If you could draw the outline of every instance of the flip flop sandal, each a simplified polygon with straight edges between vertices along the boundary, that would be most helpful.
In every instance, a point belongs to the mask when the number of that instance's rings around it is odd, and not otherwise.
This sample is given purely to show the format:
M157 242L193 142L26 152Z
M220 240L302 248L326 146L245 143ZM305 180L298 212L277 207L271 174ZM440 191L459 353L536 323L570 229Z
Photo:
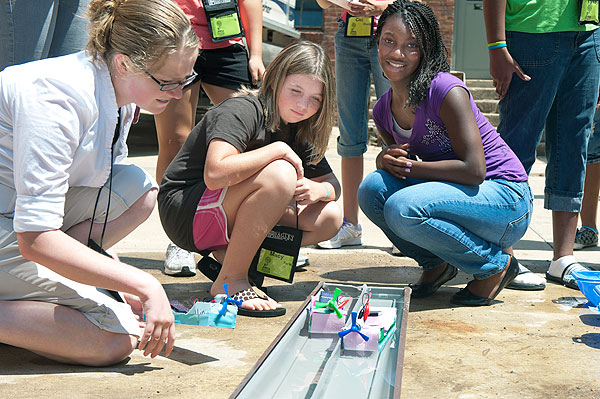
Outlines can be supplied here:
M521 282L513 280L513 281L509 283L506 287L508 289L527 291L533 291L544 290L546 286L545 283L533 284L534 283ZM517 276L521 276L529 273L534 274L529 270L521 270Z
M282 307L280 308L268 310L252 310L239 307L238 310L238 315L246 316L251 317L258 317L262 318L282 316L286 313L286 309ZM265 300L268 300L268 297L261 292L261 296L257 291L251 287L238 292L230 297L237 300L245 301L258 298Z
M577 262L573 262L566 267L563 271L561 277L557 277L550 274L546 271L546 278L551 281L556 282L565 286L569 288L579 290L578 285L576 281L571 275L574 271L587 271L592 270L582 265Z
M210 256L203 256L197 264L197 268L201 273L212 281L215 282L221 269L222 265ZM248 276L250 284L256 286L266 292L266 288L263 287L264 279L264 275L254 271L249 271Z

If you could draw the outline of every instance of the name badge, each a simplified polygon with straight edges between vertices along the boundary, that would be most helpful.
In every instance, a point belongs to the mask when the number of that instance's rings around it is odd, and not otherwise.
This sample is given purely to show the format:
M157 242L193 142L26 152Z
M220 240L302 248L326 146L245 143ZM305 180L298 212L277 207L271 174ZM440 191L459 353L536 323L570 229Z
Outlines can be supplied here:
M598 25L600 24L599 11L599 0L580 0L579 2L580 10L578 23L581 25L590 23L593 24Z
M368 37L372 36L374 28L374 17L358 17L347 14L346 22L345 37Z
M239 12L238 5L236 0L203 0L204 9L208 22L209 31L213 42L218 42L238 37L242 37L244 33Z
M267 235L257 252L250 266L250 270L256 271L265 276L292 283L302 239L303 231L296 228L278 225L276 225Z

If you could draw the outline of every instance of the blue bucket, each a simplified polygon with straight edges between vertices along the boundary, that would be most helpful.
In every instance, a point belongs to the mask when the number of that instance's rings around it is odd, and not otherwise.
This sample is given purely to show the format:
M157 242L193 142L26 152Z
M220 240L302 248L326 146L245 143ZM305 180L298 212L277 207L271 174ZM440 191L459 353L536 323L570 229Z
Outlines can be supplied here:
M600 271L576 271L571 274L578 284L580 290L593 305L593 306L598 307L600 304Z

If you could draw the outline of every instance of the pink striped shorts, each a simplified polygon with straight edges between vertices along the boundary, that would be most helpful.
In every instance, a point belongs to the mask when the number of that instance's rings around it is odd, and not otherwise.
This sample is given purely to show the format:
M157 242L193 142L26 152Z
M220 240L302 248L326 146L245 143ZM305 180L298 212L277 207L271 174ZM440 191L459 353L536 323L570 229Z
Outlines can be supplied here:
M227 229L227 217L223 208L222 203L227 191L227 188L215 190L206 189L199 202L196 211L193 222L193 237L195 246L200 250L216 250L228 247L229 239Z

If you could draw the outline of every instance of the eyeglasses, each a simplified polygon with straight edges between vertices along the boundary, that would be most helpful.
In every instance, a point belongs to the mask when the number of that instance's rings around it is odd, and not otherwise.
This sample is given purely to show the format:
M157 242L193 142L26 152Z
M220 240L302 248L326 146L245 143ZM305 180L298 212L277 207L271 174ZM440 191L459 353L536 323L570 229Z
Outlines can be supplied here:
M198 75L195 71L190 75L186 77L183 81L177 82L161 82L151 74L145 70L143 71L155 82L159 85L161 91L171 91L179 88L180 87L184 87L191 83Z

